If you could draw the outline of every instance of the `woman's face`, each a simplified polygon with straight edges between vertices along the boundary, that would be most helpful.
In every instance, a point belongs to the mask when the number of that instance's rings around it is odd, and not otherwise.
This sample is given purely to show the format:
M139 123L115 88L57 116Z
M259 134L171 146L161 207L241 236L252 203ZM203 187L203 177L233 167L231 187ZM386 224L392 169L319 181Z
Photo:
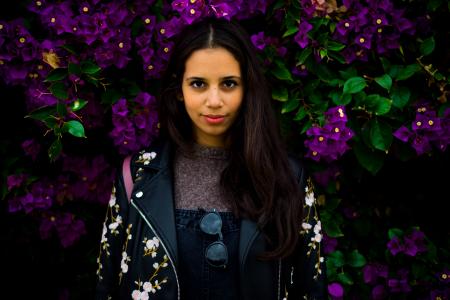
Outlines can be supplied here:
M244 89L241 75L239 62L233 56L230 52L223 48L208 48L194 51L186 61L182 84L182 92L184 104L187 112L192 122L194 137L197 143L208 146L222 147L225 146L225 140L227 132L235 120L237 116L242 102Z

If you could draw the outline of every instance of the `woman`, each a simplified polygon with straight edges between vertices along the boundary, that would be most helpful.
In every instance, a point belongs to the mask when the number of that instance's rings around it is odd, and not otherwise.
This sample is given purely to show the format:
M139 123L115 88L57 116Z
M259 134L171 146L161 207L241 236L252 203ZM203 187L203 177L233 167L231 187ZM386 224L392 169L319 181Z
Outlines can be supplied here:
M271 105L270 93L249 37L237 23L217 19L205 19L188 27L180 33L163 80L159 101L159 113L161 129L159 141L131 158L131 172L135 184L128 200L123 175L119 175L112 193L104 228L99 259L97 299L260 299L325 299L324 266L320 251L321 232L311 188L306 186L303 169L296 160L289 158L283 146Z

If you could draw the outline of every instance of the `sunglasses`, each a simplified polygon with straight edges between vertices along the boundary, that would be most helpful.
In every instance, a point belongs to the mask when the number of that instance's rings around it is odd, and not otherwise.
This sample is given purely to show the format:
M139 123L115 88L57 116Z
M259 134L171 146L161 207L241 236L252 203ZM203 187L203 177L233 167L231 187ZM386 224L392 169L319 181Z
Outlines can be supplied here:
M205 257L209 265L214 267L225 268L228 262L228 253L226 245L223 243L222 224L222 219L220 215L214 210L206 214L202 218L200 222L200 229L205 233L211 235L219 235L218 241L212 242L206 249L205 253Z

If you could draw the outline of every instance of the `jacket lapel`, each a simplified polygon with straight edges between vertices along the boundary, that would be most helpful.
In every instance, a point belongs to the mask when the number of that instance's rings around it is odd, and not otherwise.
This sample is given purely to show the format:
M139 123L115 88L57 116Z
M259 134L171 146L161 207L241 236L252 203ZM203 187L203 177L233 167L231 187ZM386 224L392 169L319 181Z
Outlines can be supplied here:
M134 202L142 212L144 216L150 223L163 243L167 248L168 253L173 259L175 265L178 265L177 244L174 211L173 182L172 171L170 165L171 147L167 142L157 146L151 151L157 154L147 165L137 166L142 167L145 171L142 179L136 182L133 191L132 198Z

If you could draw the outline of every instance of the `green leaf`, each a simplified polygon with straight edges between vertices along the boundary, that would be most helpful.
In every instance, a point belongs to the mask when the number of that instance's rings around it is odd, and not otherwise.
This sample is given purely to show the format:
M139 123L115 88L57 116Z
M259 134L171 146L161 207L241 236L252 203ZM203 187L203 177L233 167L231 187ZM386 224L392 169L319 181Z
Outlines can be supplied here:
M329 262L334 266L337 268L344 266L345 262L344 255L340 250L336 250L336 251L330 253L327 258L327 262Z
M338 273L337 276L338 281L346 285L353 285L354 282L353 281L350 276L346 273Z
M388 231L388 235L389 239L391 239L395 237L401 238L404 234L403 230L402 230L398 228L390 228Z
M364 104L368 110L376 114L377 115L382 115L387 113L390 111L392 104L392 100L389 99L381 96L377 94L371 94L366 97L363 101Z
M283 103L282 106L281 112L282 114L290 112L294 110L298 107L300 102L299 101L298 99L289 99L289 100Z
M354 67L350 67L345 70L340 70L339 73L342 78L343 79L347 80L353 77L355 77L357 76L357 72L355 68Z
M435 45L435 40L433 36L430 37L424 40L420 46L420 51L422 55L426 56L430 54L434 51Z
M328 236L333 237L335 238L344 236L339 224L333 219L329 219L328 222L323 222L323 226L324 230Z
M52 82L61 80L65 78L68 74L67 68L57 68L50 71L50 72L44 81L45 82Z
M391 64L386 58L382 57L380 57L380 59L383 69L385 73L389 73L389 72L391 68Z
M70 63L69 62L68 69L69 74L73 74L78 76L81 75L82 71L80 66L78 64Z
M277 59L276 61L275 59L275 65L273 69L272 70L272 74L277 78L281 80L288 81L293 81L292 76L290 72L283 61Z
M72 111L77 111L83 108L88 102L88 101L81 99L77 98L79 99L76 100L72 103L71 103L70 107Z
M64 132L68 132L74 136L79 137L86 137L85 134L83 125L78 121L76 120L70 120L72 121L65 122L63 126L63 130Z
M79 55L79 54L76 48L72 45L65 44L67 45L63 45L62 48L66 50L70 53L75 55Z
M336 52L340 51L345 48L345 45L334 41L328 41L326 48L331 51L336 51Z
M312 120L308 120L303 126L300 132L302 134L304 134L310 127L311 129L312 124Z
M297 66L305 63L306 59L311 55L312 51L313 50L309 47L304 49L296 56L296 60L297 62L296 64Z
M27 118L31 118L33 119L42 121L48 118L56 113L56 106L44 106L34 110L29 114L24 117Z
M288 100L289 96L286 86L278 86L272 90L272 98L279 101L284 102Z
M62 144L60 139L58 137L51 145L48 150L48 154L49 158L51 161L55 161L59 156L61 154L62 148Z
M348 255L347 262L349 265L355 268L363 267L366 263L366 261L365 257L361 254L359 252L357 249L355 249Z
M414 63L403 68L401 68L397 76L396 75L396 80L404 80L409 78L412 76L422 68L417 64Z
M305 118L305 117L307 114L306 110L304 106L301 106L298 110L293 120L296 121L300 121Z
M385 74L379 77L376 77L375 80L379 85L389 91L392 85L392 78L387 74Z
M330 57L336 60L342 64L346 64L347 63L345 57L340 54L341 53L333 52L328 52L329 57Z
M443 4L443 0L429 0L427 4L427 10L435 12L433 11L435 11ZM450 9L450 3L448 3L449 7L449 11Z
M410 97L411 93L409 89L406 87L398 86L394 86L391 91L391 95L393 102L393 106L402 109L408 104Z
M54 82L49 88L50 92L57 98L62 100L66 100L68 98L68 94L67 89L64 84L65 83L59 82Z
M59 116L63 117L67 115L67 108L65 104L63 103L58 103L57 106L57 112Z
M349 79L344 83L344 87L343 89L344 93L349 94L353 94L362 91L367 85L365 79L361 77L353 77Z
M376 119L369 120L370 139L372 146L377 149L383 151L387 151L390 147L393 141L392 128L386 123L380 120Z
M384 163L385 155L381 152L377 150L372 150L363 145L360 141L354 144L353 149L356 157L361 166L368 170L371 174L375 175L380 170Z
M299 29L297 25L293 23L287 25L287 29L285 33L283 34L282 38L288 37L289 36L297 32L298 32Z
M100 67L92 62L88 61L84 61L82 62L81 63L81 69L83 73L88 74L94 74L100 71L101 69Z
M341 94L340 92L336 91L332 91L329 95L332 100L334 104L339 105L346 105L350 103L352 99L352 95L350 94Z

